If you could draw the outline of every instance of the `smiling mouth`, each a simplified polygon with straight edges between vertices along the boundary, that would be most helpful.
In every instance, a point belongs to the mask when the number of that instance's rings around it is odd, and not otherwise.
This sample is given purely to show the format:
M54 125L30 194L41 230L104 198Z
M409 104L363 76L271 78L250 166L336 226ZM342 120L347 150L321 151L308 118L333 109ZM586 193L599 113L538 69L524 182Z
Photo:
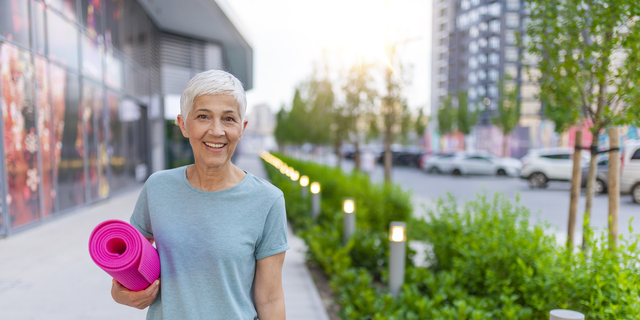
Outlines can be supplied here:
M222 148L227 144L221 143L212 143L204 142L205 145L209 147L218 149Z

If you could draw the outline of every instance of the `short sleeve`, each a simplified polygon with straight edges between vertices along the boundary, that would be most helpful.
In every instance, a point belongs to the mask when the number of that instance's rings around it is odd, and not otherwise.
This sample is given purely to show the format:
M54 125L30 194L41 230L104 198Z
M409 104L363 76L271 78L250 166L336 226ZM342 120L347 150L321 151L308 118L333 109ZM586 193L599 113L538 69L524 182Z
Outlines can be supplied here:
M153 238L153 231L150 218L149 211L147 192L146 183L139 196L137 201L132 215L130 219L130 223L147 238Z
M255 254L256 260L259 260L285 251L290 248L287 241L287 222L286 217L284 196L280 196L273 205L267 215L262 235L256 246Z

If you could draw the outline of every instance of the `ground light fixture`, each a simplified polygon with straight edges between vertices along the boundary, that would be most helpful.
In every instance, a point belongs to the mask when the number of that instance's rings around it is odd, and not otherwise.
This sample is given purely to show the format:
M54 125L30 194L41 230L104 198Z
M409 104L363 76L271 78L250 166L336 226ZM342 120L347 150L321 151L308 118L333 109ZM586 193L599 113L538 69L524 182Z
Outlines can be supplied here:
M401 287L404 282L406 251L406 222L390 222L390 232L389 237L390 243L389 266L389 291L394 298L397 298Z
M292 180L293 181L297 181L300 177L300 173L298 171L294 171L290 177Z
M321 188L320 187L320 183L316 182L312 182L310 186L310 190L312 194L312 217L315 219L319 216L320 212L321 196L320 192Z
M280 167L280 172L283 174L285 174L288 168L289 167L285 164L282 164Z
M286 175L289 177L291 177L295 170L293 169L295 168L289 167L288 167L286 171Z
M579 312L567 310L557 309L550 311L550 320L583 320L585 319L585 315Z
M356 210L355 203L355 198L344 198L343 201L343 206L342 206L344 214L343 221L343 244L346 245L351 236L355 231L355 208Z
M309 180L308 176L304 175L300 177L300 184L302 188L301 189L301 195L302 199L306 199L308 195L309 184Z

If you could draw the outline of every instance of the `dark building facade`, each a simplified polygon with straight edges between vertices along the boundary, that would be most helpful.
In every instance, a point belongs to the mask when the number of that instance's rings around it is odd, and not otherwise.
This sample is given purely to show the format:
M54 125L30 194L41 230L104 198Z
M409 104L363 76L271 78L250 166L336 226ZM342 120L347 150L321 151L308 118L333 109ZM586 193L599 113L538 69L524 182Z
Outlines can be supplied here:
M197 11L209 18L207 23L219 25L217 29L204 25L189 26L185 16L159 17L161 9L170 10L174 3L157 1L152 6L149 2L129 0L0 0L0 84L2 121L0 151L5 159L0 165L0 237L85 205L107 198L115 192L145 179L151 172L163 169L165 153L163 95L178 92L195 73L209 69L226 69L237 75L249 90L252 84L252 49L214 1L178 1L187 12Z

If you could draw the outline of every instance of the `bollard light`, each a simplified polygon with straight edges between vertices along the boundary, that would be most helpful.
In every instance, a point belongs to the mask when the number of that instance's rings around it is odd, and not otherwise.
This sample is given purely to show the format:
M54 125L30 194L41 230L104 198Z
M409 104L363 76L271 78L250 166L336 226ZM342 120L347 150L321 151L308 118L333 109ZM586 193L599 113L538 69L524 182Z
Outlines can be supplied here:
M280 167L280 172L283 174L285 174L288 168L289 167L285 164L282 164Z
M293 181L297 181L300 177L300 175L298 171L294 171L291 176L291 178Z
M568 310L556 309L550 311L550 320L583 320L585 319L585 315L579 312Z
M350 237L355 231L355 200L352 198L344 198L343 203L343 210L344 214L343 221L343 244L346 246Z
M395 299L397 297L404 281L406 252L406 223L402 222L390 222L390 233L389 237L390 241L389 270L389 288L390 292Z
M312 182L310 188L311 193L316 194L318 194L320 191L320 184L317 182Z
M406 235L405 228L407 228L403 225L395 225L397 226L392 226L390 230L390 241L395 242L405 242L406 240Z
M300 177L300 185L304 187L308 186L309 184L309 180L308 176L304 175Z
M309 179L308 176L304 175L300 177L300 185L302 186L301 195L302 198L305 199L307 198L308 192Z
M344 212L349 214L354 212L355 210L355 200L352 198L345 198L343 201L343 210Z
M317 182L313 182L310 186L310 190L313 195L312 196L312 217L315 219L319 216L320 212L321 201L320 196L320 184Z
M291 167L288 167L286 171L286 175L289 177L291 177L295 170Z

